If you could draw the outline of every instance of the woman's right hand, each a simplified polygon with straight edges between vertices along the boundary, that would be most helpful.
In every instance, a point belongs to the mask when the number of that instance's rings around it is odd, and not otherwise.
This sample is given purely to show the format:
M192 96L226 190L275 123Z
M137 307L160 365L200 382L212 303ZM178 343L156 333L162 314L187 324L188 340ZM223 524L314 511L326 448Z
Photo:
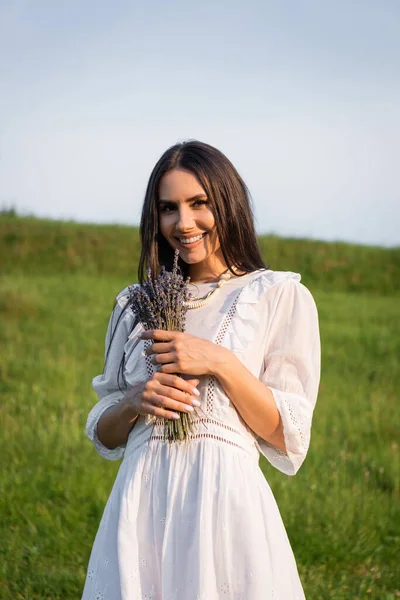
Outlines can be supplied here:
M123 400L124 403L137 415L152 415L163 418L172 419L180 419L179 412L193 412L195 406L200 406L200 403L196 395L199 379L184 379L176 375L158 372L155 372L152 378L147 381L143 389L140 393L134 388L128 391Z

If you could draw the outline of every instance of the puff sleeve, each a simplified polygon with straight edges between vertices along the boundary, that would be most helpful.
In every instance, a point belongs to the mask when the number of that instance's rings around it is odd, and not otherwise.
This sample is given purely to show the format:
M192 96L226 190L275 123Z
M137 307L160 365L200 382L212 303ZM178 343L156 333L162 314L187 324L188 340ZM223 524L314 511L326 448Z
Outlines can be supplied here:
M304 285L293 279L289 279L277 285L271 308L271 318L266 339L262 380L271 389L283 423L286 453L258 437L259 447L262 453L275 468L288 475L295 475L305 458L310 444L312 417L317 398L320 376L320 341L317 309L312 295Z
M100 455L109 460L117 460L123 457L125 449L125 445L110 449L103 445L97 437L97 424L104 411L110 407L117 404L124 396L127 390L120 372L120 366L125 350L125 346L133 326L134 316L131 310L125 308L127 298L123 296L123 291L117 297L117 302L109 320L105 342L105 367L103 373L93 378L92 387L100 399L89 413L86 425L86 433ZM107 357L107 351L111 341L111 345Z

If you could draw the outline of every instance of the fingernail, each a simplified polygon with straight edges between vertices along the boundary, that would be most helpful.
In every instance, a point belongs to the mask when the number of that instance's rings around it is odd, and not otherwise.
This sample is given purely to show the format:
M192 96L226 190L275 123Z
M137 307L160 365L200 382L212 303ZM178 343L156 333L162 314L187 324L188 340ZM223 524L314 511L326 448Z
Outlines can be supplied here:
M195 396L200 396L200 393L198 389L196 388L193 389L193 394L197 395Z
M194 410L193 406L188 405L184 405L185 410L189 412L193 412Z
M201 402L198 400L193 398L192 400L192 404L197 407L200 407L201 406Z
M179 419L180 417L181 416L177 413L173 413L172 416L173 419Z

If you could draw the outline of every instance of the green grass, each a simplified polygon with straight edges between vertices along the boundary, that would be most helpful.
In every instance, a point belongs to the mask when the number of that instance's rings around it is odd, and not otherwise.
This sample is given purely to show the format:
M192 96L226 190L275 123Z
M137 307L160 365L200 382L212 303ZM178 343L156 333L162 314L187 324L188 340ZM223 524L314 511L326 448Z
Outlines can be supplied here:
M105 329L115 294L133 280L137 262L137 233L129 228L99 227L0 217L2 273L0 291L0 324L1 448L2 466L0 480L0 598L6 600L78 600L82 591L86 566L98 524L119 464L102 460L96 453L84 432L87 413L97 399L91 389L91 378L102 370ZM274 492L294 550L307 599L351 600L368 598L390 600L400 597L399 564L400 555L399 406L400 372L397 359L400 355L399 279L380 289L390 256L393 261L390 272L398 274L398 251L348 246L347 264L359 265L358 289L351 291L352 279L343 273L312 275L316 262L309 270L300 268L319 253L332 261L338 246L315 242L287 241L270 238L261 241L272 268L305 271L304 282L312 291L319 307L323 354L323 377L315 414L310 453L296 477L287 477L276 471L263 459L260 464ZM12 221L13 232L20 230L20 242L4 241L4 232ZM367 268L379 264L374 289ZM75 255L73 268L68 267L70 257ZM111 269L117 255L117 267ZM90 240L98 239L96 248Z
M26 217L22 218L0 213L0 272L9 274L24 273L53 275L63 272L105 277L112 274L130 282L135 275L140 249L138 230L132 227L111 225L90 225L71 222L55 222ZM300 272L311 287L327 291L341 291L368 292L375 295L392 295L400 292L400 248L382 248L296 239L284 239L273 236L260 236L260 244L266 264L276 270L288 270Z

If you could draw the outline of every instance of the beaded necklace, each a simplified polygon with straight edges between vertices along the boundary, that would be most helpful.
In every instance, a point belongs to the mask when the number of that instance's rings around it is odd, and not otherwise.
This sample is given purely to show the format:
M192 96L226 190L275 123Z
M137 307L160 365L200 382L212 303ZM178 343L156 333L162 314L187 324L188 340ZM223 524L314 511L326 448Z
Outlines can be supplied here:
M232 273L228 271L229 272L222 273L218 280L217 285L214 289L210 290L205 296L196 300L190 300L183 303L188 309L192 309L201 307L208 303L212 296L216 294L227 281L232 277Z

